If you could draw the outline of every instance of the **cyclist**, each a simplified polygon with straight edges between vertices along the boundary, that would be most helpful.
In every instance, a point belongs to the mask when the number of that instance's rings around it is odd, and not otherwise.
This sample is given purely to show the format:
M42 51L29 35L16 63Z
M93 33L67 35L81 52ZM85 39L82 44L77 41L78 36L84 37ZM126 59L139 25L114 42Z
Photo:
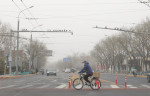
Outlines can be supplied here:
M81 62L85 65L84 66L79 73L84 73L85 71L86 75L85 74L84 79L88 84L85 85L90 85L90 80L89 82L88 77L93 75L93 72L91 67L87 61L86 61Z

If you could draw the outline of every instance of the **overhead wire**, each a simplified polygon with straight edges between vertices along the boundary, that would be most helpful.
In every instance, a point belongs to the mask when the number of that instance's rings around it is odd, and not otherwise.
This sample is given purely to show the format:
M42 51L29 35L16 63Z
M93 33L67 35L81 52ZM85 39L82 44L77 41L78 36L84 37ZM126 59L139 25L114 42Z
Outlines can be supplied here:
M28 8L24 2L22 1L24 0L20 0L26 9L27 8ZM32 17L35 18L31 12L30 10L27 10ZM35 20L35 21L38 27L39 24L37 20L38 19L32 19ZM41 27L40 28L42 31Z
M31 12L30 10L28 10L29 14L33 17L33 20L35 20L36 23L38 27L38 25L40 25L37 20L38 18L36 18L34 16ZM22 3L26 9L27 8L26 4L23 2L23 0L21 0ZM41 35L40 36L42 36L45 35L45 33L42 33L42 34L40 33ZM41 27L39 27L40 28L40 30L43 30ZM35 18L35 19L34 18ZM30 19L29 19L30 20Z
M31 16L33 17L33 20L35 20L36 23L38 27L38 25L41 25L38 23L37 19L39 19L39 18L35 18L31 12L30 10L27 11L30 13ZM23 2L23 0L21 0L22 3L26 9L27 8L26 4ZM43 36L46 36L45 33L42 33L42 34L40 33L40 36L44 37ZM46 40L43 41L46 41L46 42L49 41L48 38L45 38ZM40 28L40 30L44 30L41 27L39 27ZM35 19L34 18L35 18ZM42 18L41 18L42 19Z
M149 2L138 0L139 2L144 4L150 8L150 5L147 3L150 3L150 0Z
M13 1L15 0L12 0L12 1L19 10L22 11L22 9ZM29 20L28 20L30 24L34 27L33 23ZM26 18L27 18L27 17L24 12L22 12Z
M27 19L28 18L23 12L22 13L24 14L25 18L22 19L26 19L32 24L33 27L35 27L33 23L32 23L30 19ZM20 11L21 11L21 8L12 0L13 2ZM29 9L27 10L32 17L35 18ZM25 8L28 8L25 3L21 0L22 3ZM35 21L38 27L38 25L39 25L36 19ZM40 28L42 31L41 27ZM20 16L20 18L21 18L21 17ZM43 35L43 34L42 33L42 35ZM44 33L44 35L45 35L45 34Z

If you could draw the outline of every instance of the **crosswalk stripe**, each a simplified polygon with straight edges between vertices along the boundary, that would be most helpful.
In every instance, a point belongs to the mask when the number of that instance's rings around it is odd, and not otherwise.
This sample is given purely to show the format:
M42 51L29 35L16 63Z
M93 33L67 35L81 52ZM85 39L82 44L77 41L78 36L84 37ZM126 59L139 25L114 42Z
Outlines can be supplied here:
M133 85L127 85L127 87L132 88L138 88L133 86Z
M126 86L131 87L133 85L128 85Z
M1 87L0 89L13 87L17 85L11 85L9 86Z
M150 86L146 85L141 85L147 88L150 88Z
M66 84L62 84L62 85L55 87L58 88L62 88L66 87Z
M45 88L50 86L48 85L45 85L41 86L36 88Z
M82 86L83 85L80 85L76 86L76 88L81 88Z
M21 90L21 88L25 88L33 86L34 85L27 85L25 86L19 87Z
M54 81L50 81L53 82L57 82L57 80L52 80Z
M132 88L138 88L136 87L129 87Z
M113 88L120 88L116 85L109 85Z

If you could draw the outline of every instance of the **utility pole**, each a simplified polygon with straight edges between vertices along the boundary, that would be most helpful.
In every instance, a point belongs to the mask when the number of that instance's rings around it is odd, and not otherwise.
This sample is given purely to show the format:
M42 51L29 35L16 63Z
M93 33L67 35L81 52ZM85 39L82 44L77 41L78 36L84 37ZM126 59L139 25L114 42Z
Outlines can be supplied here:
M53 32L58 33L71 33L72 36L73 34L74 33L70 30L69 30L63 29L65 30L54 30L40 31L36 31L30 30L32 31L26 30L18 31L14 30L11 32L18 32L16 33L23 32L31 32L29 33L36 32L42 32L43 33L44 32L49 33ZM30 56L29 65L29 69L31 69L31 61L32 61ZM32 35L31 33L30 46L31 47L32 47L31 45L32 43ZM31 49L30 47L30 53L31 55L32 49L32 48ZM17 64L16 67L17 71L18 70L18 66ZM18 37L18 41L19 41L19 37L17 36ZM18 64L18 60L17 63ZM18 44L18 43L17 42L17 44ZM17 45L17 47L18 47L18 46Z
M17 31L17 49L16 62L16 75L18 75L18 69L19 57L19 29L20 19L19 21L20 17L19 17L22 12L29 9L33 7L33 6L30 7L20 11L17 18L18 18Z
M32 29L30 32L31 33L30 46L30 54L29 67L29 71L31 71L31 65L33 64L32 59L32 33L33 29L37 28L38 27L42 26L43 25L39 25L33 28ZM34 65L34 67L35 67L35 66Z
M11 75L12 70L11 69L12 57L12 31L11 31L10 43L10 47L9 51L10 49L9 56L9 74Z

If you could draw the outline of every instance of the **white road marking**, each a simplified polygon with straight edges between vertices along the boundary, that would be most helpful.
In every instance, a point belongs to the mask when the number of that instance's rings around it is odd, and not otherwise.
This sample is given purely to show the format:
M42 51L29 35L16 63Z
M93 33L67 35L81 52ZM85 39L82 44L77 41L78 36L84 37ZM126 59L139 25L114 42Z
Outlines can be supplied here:
M138 87L133 87L133 85L127 85L127 87L132 88L136 88Z
M20 89L30 87L34 85L25 85L27 86L19 87Z
M77 89L82 87L82 85L79 85L75 87L77 88Z
M62 84L62 85L55 87L58 88L62 88L66 87L66 84Z
M150 88L150 86L146 85L141 85L147 88Z
M133 85L127 85L129 87Z
M138 88L136 87L129 87L132 88Z
M17 85L8 85L10 86L2 87L0 89L13 87Z
M21 82L24 82L26 80L21 80L19 81L13 81L19 83Z
M50 86L48 85L45 85L41 86L36 88L45 88Z
M57 82L57 80L52 80L54 81L50 81L53 82Z
M109 85L113 88L119 88L119 86L115 85Z

